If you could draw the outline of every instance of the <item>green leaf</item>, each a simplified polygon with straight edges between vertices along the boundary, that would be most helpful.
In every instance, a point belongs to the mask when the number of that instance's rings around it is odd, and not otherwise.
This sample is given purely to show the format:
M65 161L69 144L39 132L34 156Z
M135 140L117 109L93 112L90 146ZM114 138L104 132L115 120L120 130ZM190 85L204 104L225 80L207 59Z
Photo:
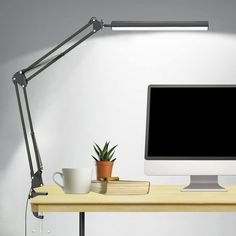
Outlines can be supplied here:
M103 152L106 153L108 150L109 142L105 142L105 144L103 148Z
M96 157L92 155L91 155L95 161L98 161Z
M110 161L113 162L117 159L115 157L113 160Z
M104 145L103 150L102 148L101 159L102 161L106 161L107 145L107 141Z
M118 145L115 145L115 146L111 148L108 152L108 156L109 154L109 157L112 152Z
M111 155L109 157L109 162L113 156L115 152L114 150L112 154L111 152Z
M98 150L95 146L93 146L95 151L99 158L100 154Z
M99 158L100 161L111 161L112 158L115 152L114 150L118 145L113 146L109 151L109 146L110 142L106 141L103 147L104 148L100 148L94 141L94 143L93 147L96 153ZM93 155L92 157L97 161L98 161ZM115 160L114 158L113 161Z
M108 154L106 150L105 150L103 155L103 159L104 161L108 161Z
M106 161L109 161L109 155L107 151L106 154Z
M102 151L100 147L95 143L96 146L98 151L99 151L100 154L99 155L103 152Z

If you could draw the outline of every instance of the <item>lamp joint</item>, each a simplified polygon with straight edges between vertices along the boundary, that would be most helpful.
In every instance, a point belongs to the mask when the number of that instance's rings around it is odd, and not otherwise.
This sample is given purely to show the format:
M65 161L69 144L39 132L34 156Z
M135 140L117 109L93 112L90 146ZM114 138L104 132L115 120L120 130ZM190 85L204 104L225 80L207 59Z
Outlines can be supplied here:
M35 188L43 186L42 173L42 171L38 170L39 171L35 172L31 178L32 178L31 185L32 189Z
M12 78L14 84L18 84L22 86L22 87L26 87L27 85L27 80L25 74L21 71L19 71L15 73Z
M99 21L95 18L90 19L92 20L93 28L93 32L96 32L103 28L103 26L104 24L102 20L100 21Z

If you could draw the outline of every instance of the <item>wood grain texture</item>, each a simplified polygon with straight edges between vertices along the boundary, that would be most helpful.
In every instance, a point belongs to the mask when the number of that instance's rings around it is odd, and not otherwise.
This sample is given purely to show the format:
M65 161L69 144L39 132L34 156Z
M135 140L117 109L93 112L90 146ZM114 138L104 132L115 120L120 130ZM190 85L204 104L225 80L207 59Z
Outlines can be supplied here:
M226 186L228 192L181 192L182 186L165 186L160 185L158 186L151 186L149 195L104 195L91 192L88 194L65 194L58 186L44 186L36 190L39 191L47 191L49 196L38 196L32 199L31 202L32 211L37 212L236 212L236 186Z

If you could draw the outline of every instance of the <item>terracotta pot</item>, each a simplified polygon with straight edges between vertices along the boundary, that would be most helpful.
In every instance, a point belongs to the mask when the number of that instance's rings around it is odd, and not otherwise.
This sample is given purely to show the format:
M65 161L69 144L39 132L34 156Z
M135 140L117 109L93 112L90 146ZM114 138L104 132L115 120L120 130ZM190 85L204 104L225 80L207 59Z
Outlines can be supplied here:
M111 177L112 175L113 162L107 161L98 161L96 162L97 170L97 180L100 180L102 178Z

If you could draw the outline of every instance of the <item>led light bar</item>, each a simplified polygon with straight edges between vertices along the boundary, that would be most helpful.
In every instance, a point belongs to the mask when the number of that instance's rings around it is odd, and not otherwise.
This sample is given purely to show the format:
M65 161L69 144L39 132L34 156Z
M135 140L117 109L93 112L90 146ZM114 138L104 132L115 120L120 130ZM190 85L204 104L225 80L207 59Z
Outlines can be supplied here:
M112 30L117 31L206 31L210 28L209 27L208 21L172 21L174 22L166 21L155 22L147 21L112 21L110 25L106 25L106 27L110 26Z

